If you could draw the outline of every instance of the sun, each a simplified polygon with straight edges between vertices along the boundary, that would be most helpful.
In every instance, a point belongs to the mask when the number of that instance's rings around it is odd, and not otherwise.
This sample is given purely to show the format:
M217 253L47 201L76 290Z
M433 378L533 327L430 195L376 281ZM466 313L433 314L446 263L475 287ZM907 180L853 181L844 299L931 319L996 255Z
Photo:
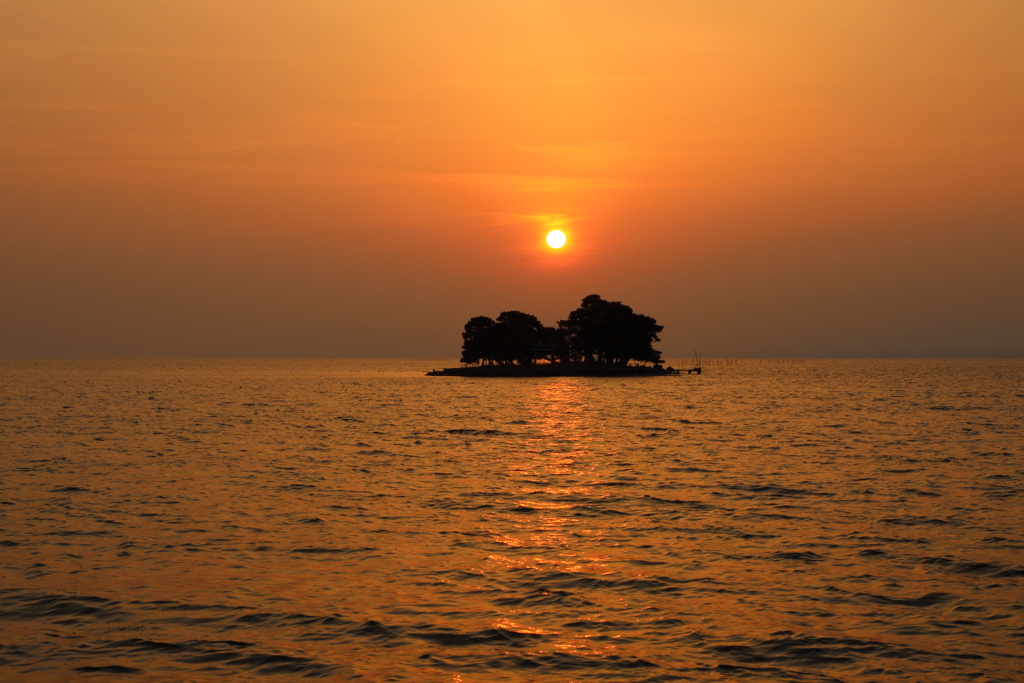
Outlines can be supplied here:
M567 238L564 232L560 230L551 230L546 237L546 241L549 246L554 249L560 249L566 244Z

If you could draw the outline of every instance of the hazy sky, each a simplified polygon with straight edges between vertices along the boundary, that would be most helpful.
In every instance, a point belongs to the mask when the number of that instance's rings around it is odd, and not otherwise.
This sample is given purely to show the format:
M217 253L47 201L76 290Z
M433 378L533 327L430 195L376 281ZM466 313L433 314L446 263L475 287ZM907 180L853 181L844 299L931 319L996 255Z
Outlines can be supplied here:
M707 356L960 356L1024 354L1024 1L873 1L497 0L0 0L0 357L457 356L466 319L518 308L553 324L592 293L623 302L665 324L661 349L669 356L700 350ZM570 245L555 253L542 240L552 225L568 232Z

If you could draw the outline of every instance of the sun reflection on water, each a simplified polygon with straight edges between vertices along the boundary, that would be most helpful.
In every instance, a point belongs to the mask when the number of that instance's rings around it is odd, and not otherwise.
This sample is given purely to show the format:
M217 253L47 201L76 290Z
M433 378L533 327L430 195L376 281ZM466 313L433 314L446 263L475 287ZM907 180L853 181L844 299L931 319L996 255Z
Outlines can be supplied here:
M594 388L588 383L572 377L536 385L527 404L529 423L535 427L518 443L520 456L510 462L510 477L521 482L517 487L520 497L514 501L516 514L507 516L506 532L500 539L510 547L509 555L491 555L488 559L499 572L530 572L541 604L550 599L574 599L575 589L567 587L577 580L591 577L599 580L612 574L611 557L605 545L606 536L624 523L617 519L599 514L595 510L610 494L598 485L610 480L608 447L595 433L593 406L588 395ZM573 633L552 631L547 651L578 657L614 655L618 650L617 636L608 634L600 626L601 617L595 613L595 630L577 630ZM510 613L507 623L519 629L522 621ZM533 615L533 608L516 610L520 618Z
M546 550L555 548L556 554L545 553L545 557L491 555L488 560L501 566L503 570L530 570L546 575L602 572L607 555L592 550L601 546L602 524L595 525L588 511L595 499L604 497L594 491L593 482L600 479L600 441L594 436L588 394L592 387L577 379L565 378L535 386L527 406L529 421L535 427L518 442L520 457L509 460L510 478L518 483L519 498L509 501L511 512L503 517L505 531L494 539L510 548Z
M593 438L587 412L586 387L578 379L565 378L538 386L527 408L532 422L538 425L538 432L523 442L527 452L534 456L534 465L538 467L537 473L564 475L579 473L578 465L587 466L587 457L591 452Z

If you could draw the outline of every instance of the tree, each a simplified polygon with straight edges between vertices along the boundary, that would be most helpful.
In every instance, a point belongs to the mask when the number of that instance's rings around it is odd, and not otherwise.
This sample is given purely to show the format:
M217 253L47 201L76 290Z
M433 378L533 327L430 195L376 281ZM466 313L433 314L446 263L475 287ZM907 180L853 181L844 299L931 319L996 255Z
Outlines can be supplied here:
M509 365L530 365L536 362L535 344L550 344L559 332L553 328L544 326L535 316L517 311L506 311L501 313L496 321L484 316L474 317L467 322L462 336L464 340L461 362L466 363L477 363Z
M618 302L605 301L598 294L583 298L581 307L571 312L567 320L558 321L559 328L546 327L533 315L517 311L503 311L496 320L484 316L474 317L467 322L462 336L464 341L461 362L469 364L534 365L539 357L552 362L567 362L625 366L631 361L662 364L661 353L653 348L652 343L660 341L658 334L664 329L651 317L634 313L630 307Z
M659 365L662 361L661 353L653 348L652 343L660 341L658 335L664 328L653 318L633 312L632 308L621 303L603 300L599 295L594 294L584 298L580 307L570 313L569 318L558 323L568 343L570 351L570 360L574 362L625 366L632 360Z
M473 364L486 360L490 354L490 348L493 344L492 340L495 321L485 316L478 316L469 320L465 325L462 336L464 341L461 363Z
M546 330L554 330L550 328L545 328L536 316L516 311L505 311L500 314L497 320L496 359L499 363L527 365L534 364L536 356L533 345L543 343Z

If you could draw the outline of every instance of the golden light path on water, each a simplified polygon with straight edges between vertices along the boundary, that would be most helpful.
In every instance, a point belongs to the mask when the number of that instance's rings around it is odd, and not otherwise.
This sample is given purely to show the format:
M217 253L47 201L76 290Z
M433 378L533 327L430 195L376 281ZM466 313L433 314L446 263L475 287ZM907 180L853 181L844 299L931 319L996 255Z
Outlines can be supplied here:
M1013 681L1021 670L1024 431L1020 430L1024 361L819 361L802 364L710 364L703 375L668 378L479 380L422 376L437 362L401 361L6 363L0 369L0 450L0 680L52 683L117 675L141 682L321 679L342 681L456 683L636 682L658 680L866 683Z
M556 502L561 499L590 495L589 486L541 486L549 477L591 479L598 475L596 461L589 447L592 436L586 424L585 403L586 387L577 379L559 379L534 388L528 408L533 422L539 426L538 435L520 442L518 451L523 459L510 459L510 477L527 477L528 484L519 488L521 495L515 503L518 510L535 512L536 518L525 524L513 524L517 532L501 536L498 540L511 546L527 549L532 547L555 553L551 558L540 556L521 558L493 555L487 558L505 570L526 569L570 575L582 571L599 571L603 556L588 551L589 546L600 541L600 532L593 534L577 519L566 517L564 513L576 507L570 502ZM555 639L551 646L558 651L584 654L592 649L588 642L596 633L564 634L550 630L549 635ZM496 622L495 627L522 629L524 625L506 618ZM549 502L536 500L537 494L555 499ZM579 543L579 538L586 538L586 545ZM553 593L542 590L542 597ZM601 650L615 649L607 646Z

